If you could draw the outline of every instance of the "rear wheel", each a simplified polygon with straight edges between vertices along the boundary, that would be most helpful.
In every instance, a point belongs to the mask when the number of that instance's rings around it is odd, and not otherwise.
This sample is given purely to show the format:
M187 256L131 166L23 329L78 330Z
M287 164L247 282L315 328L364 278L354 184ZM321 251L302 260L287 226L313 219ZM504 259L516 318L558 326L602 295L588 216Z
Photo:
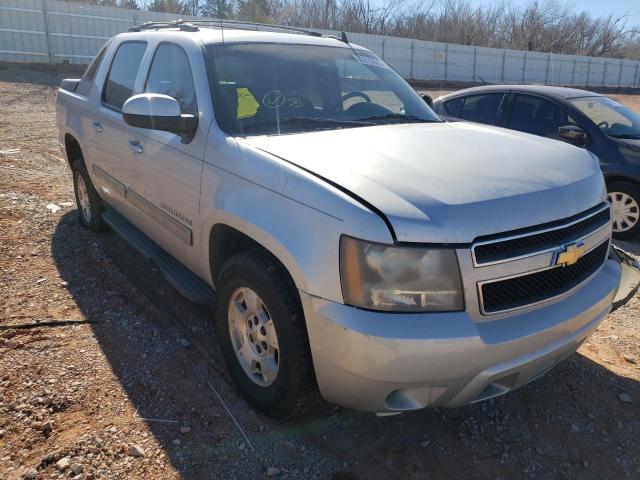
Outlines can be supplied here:
M294 417L304 413L316 404L319 397L317 389L303 312L297 290L287 271L273 256L263 249L254 249L236 254L225 262L218 277L218 296L214 324L225 360L235 384L249 403L265 415L274 418Z
M105 231L106 225L102 219L102 213L104 209L103 203L93 185L89 176L85 165L83 161L79 159L74 162L73 167L73 175L75 196L78 209L79 220L82 226L94 232Z
M623 181L616 181L607 185L608 193L607 198L612 206L613 228L614 237L621 239L630 239L640 234L640 187L632 183Z

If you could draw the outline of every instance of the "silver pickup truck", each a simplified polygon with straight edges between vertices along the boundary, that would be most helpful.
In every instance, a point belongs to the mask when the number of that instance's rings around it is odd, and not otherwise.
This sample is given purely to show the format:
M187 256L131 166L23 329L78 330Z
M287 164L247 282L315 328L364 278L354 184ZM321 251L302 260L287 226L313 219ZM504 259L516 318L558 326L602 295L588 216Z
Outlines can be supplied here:
M320 398L346 407L385 414L434 406L455 407L501 395L532 381L573 353L613 307L635 293L637 269L634 259L611 249L611 214L597 158L583 149L526 134L485 126L441 121L405 81L373 53L342 38L305 34L262 32L178 22L145 25L110 39L80 79L64 79L57 101L59 141L72 169L81 225L96 232L109 226L157 264L170 282L189 299L217 305L213 324L232 378L251 405L270 417L289 417L307 411Z

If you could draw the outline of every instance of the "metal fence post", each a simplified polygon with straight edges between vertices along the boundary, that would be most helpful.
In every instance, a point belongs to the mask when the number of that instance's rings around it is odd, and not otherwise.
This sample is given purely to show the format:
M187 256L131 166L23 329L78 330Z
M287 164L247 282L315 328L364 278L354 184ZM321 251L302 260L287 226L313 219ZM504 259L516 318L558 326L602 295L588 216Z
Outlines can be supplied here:
M501 83L504 83L505 77L505 66L506 54L506 50L504 50L502 56L502 64L501 79Z
M637 83L639 70L640 65L640 61L639 63L636 63L636 67L635 71L634 78L633 86L636 87Z
M605 61L603 73L601 84L603 86L605 86L606 77L607 73L607 68L609 63L609 59L606 59Z
M473 76L472 81L475 82L476 80L476 75L477 57L477 47L474 47L473 67Z
M621 60L620 62L620 66L618 78L618 87L621 87L622 74L623 68L623 64L624 60Z
M46 42L47 46L48 55L49 63L54 63L54 58L52 49L50 31L48 15L47 6L47 0L42 0L42 9Z
M382 41L382 54L381 56L384 61L385 57L385 38L383 38Z
M523 67L522 78L522 82L524 85L525 81L527 64L527 51L525 51L524 54Z
M587 74L585 84L585 86L588 86L590 81L591 68L592 60L590 56L589 58L587 70Z
M575 77L577 61L577 57L575 57L573 63L571 81L571 85L575 85Z
M444 64L444 80L447 80L448 78L448 54L449 44L447 44L445 45Z
M410 79L413 79L414 75L414 63L415 59L414 56L414 52L415 46L414 48L414 43L413 41L411 42L410 51L411 55L410 60Z
M550 60L551 62L551 53L549 53L547 57L546 71L545 76L545 84L548 84L549 82Z

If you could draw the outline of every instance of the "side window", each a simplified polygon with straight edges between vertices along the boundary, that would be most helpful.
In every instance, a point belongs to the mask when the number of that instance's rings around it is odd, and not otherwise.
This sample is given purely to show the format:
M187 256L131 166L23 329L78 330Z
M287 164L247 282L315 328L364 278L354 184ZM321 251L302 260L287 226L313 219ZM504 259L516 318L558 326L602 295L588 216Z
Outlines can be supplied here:
M445 113L454 117L459 118L462 107L464 103L464 96L459 98L455 98L444 103Z
M157 48L149 71L145 92L163 94L175 98L179 103L182 113L197 115L198 110L191 68L186 54L182 48L174 44L164 43Z
M557 133L559 127L571 124L576 124L575 120L569 116L565 110L551 101L542 98L525 95L516 95L513 104L509 124L509 128L536 135L551 138L558 138Z
M460 112L459 117L465 120L486 124L495 125L498 121L499 111L504 97L504 93L489 93L487 94L475 95L464 97L464 102Z
M120 45L113 59L103 90L102 97L104 104L117 110L121 110L123 105L132 95L133 89L139 66L146 49L147 44L144 42L125 42Z
M82 76L76 92L77 93L84 96L88 96L90 92L92 84L98 69L101 64L105 54L110 42L107 42L100 50L87 68Z

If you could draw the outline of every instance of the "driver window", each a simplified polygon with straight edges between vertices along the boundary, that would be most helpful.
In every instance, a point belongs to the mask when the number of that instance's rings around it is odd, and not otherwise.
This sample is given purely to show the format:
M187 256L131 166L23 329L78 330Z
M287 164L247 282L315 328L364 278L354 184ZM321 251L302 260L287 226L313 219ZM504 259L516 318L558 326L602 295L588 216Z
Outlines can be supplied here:
M174 44L164 43L157 48L150 68L145 91L149 93L154 93L167 95L177 100L181 109L181 113L197 115L198 110L194 85L189 61L183 49Z
M549 138L559 139L557 133L559 127L572 124L576 124L575 120L563 109L556 104L543 98L526 95L516 95L513 104L509 124L509 128L532 134Z

